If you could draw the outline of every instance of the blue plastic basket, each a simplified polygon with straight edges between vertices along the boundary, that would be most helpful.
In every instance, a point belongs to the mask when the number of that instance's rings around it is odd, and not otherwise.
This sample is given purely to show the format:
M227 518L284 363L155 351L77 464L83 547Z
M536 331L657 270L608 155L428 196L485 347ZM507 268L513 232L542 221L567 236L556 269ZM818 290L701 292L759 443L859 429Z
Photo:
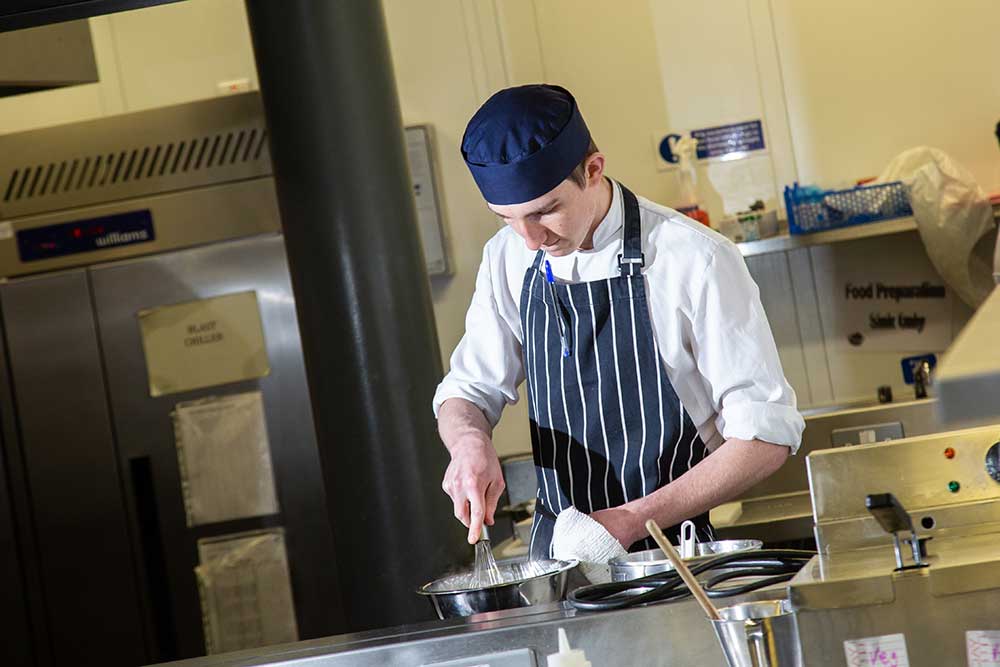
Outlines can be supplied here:
M790 233L795 234L808 233L913 215L907 187L901 181L856 187L844 190L823 190L800 187L798 183L785 187L784 194Z

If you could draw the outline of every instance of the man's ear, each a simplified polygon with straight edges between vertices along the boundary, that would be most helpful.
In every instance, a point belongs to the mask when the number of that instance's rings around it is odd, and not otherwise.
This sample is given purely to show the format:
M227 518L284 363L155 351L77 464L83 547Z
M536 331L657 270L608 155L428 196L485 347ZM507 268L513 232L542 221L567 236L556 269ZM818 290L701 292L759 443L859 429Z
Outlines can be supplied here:
M605 165L605 157L601 152L596 152L587 158L584 171L588 187L600 184L602 179Z

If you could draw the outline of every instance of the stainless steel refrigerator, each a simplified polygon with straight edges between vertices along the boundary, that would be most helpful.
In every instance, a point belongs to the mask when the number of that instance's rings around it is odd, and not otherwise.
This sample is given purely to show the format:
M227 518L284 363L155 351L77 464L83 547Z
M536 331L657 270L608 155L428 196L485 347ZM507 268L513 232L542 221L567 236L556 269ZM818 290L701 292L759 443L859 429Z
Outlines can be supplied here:
M322 636L357 629L343 585L345 576L372 576L370 572L345 573L337 562L344 549L364 550L363 542L335 545L333 524L355 508L331 505L326 492L333 453L321 458L316 439L268 156L266 132L256 95L250 94L0 137L0 276L3 352L0 356L0 577L0 612L13 639L0 643L0 664L137 665L274 642ZM414 583L454 562L456 535L443 502L441 517L408 515L404 507L386 521L426 522L439 551L411 555ZM410 589L377 604L385 608L384 625L431 617ZM437 478L411 480L427 499L441 496ZM367 494L393 494L393 489L356 489L359 504Z

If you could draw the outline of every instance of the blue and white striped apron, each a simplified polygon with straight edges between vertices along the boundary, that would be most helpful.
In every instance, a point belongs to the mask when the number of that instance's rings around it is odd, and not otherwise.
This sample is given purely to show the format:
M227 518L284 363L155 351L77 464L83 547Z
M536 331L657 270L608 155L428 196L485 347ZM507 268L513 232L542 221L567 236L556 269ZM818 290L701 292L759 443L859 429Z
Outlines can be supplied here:
M571 505L586 513L617 506L647 495L676 479L708 455L705 446L667 377L652 330L642 269L644 262L639 209L635 195L619 184L624 211L623 252L619 259L620 275L604 280L574 284L549 284L542 269L543 253L540 249L524 278L520 306L533 455L539 487L529 549L532 559L549 558L555 515ZM701 541L714 539L707 513L693 518ZM649 537L631 546L633 551L656 547ZM678 543L679 525L665 531L671 541ZM564 354L560 331L564 332L568 354Z

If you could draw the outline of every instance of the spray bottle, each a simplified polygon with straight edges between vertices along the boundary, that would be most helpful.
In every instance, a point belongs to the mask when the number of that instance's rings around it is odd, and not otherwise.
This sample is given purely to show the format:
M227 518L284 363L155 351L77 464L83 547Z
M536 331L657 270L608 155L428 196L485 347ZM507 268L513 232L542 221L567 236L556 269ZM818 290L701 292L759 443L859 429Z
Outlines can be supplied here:
M587 659L585 653L581 650L570 648L567 636L563 628L558 628L558 638L559 652L557 653L548 655L547 660L548 667L591 667L591 663Z
M709 215L699 207L695 188L697 179L693 159L696 151L698 140L689 135L685 135L675 143L674 150L678 157L678 163L681 197L676 209L683 214L710 227Z

